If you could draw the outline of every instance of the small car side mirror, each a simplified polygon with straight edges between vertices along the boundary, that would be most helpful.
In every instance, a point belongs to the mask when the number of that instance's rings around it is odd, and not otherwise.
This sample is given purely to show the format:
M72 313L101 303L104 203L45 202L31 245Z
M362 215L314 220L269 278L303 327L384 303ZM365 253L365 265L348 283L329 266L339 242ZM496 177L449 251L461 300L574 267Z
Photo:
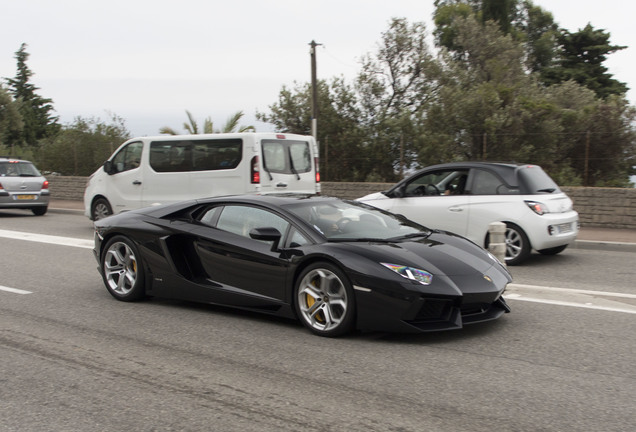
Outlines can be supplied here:
M276 228L270 227L264 227L260 228L255 228L250 230L249 234L250 238L257 240L266 241L272 241L273 243L271 250L275 252L279 250L278 247L280 240L282 236L280 232Z
M405 192L406 186L404 185L398 188L394 189L390 194L386 194L391 198L401 198L405 196Z

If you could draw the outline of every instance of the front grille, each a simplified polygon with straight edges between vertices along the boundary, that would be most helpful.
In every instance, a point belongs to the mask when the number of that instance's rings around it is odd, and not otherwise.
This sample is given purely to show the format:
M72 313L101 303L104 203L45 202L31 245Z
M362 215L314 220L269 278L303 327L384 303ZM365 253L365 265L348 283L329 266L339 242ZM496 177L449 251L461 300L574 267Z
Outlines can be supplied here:
M414 321L419 322L442 321L447 321L450 317L453 307L453 303L451 300L435 299L425 299L423 304L415 318Z

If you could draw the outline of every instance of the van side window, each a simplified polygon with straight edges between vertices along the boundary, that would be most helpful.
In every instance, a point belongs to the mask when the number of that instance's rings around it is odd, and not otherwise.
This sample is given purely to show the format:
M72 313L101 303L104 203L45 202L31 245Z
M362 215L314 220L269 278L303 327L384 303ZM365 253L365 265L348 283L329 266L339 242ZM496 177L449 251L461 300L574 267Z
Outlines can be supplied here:
M214 170L232 169L238 166L242 158L242 139L208 139L206 140L187 140L153 141L150 145L150 166L157 172L207 171Z
M112 159L112 165L115 173L123 172L129 170L139 167L141 160L141 155L143 147L143 142L134 142L127 145L118 152Z

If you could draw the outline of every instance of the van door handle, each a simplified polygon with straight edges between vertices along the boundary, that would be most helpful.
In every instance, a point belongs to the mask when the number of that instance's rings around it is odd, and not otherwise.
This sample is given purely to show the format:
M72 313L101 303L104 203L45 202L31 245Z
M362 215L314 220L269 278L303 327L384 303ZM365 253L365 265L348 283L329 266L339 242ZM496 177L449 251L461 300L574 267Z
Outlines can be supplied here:
M283 188L288 187L288 184L283 182L281 182L277 184L276 187Z
M463 210L463 208L459 207L449 207L449 209L448 210L452 212L462 212Z
M136 180L131 184L136 185L141 185L142 183L141 181L137 180Z

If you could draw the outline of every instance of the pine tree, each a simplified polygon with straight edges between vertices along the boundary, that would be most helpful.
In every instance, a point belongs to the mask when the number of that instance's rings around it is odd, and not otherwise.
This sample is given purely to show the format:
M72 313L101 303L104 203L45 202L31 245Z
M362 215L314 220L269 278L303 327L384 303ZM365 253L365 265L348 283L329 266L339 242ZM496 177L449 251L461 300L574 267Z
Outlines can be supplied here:
M54 110L51 99L41 97L35 92L40 89L30 82L33 73L26 64L30 54L25 51L27 46L24 42L15 54L17 62L17 73L15 79L7 78L8 89L16 102L24 123L24 128L20 131L10 134L7 140L11 145L20 146L36 146L39 140L46 137L54 136L60 129L57 117L52 114Z

